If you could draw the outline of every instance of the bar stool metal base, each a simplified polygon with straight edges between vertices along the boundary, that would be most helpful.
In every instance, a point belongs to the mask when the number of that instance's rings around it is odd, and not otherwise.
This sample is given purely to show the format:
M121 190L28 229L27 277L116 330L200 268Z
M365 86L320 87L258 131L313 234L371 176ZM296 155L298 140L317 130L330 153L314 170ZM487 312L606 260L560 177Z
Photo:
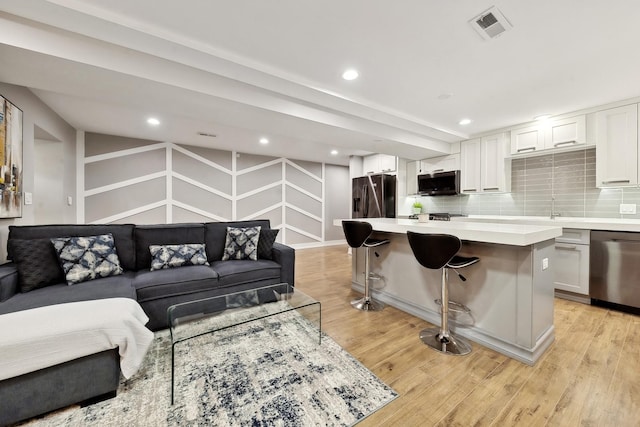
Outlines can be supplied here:
M384 304L380 302L369 299L365 297L359 299L353 300L351 303L352 307L364 311L380 311L384 309Z
M443 336L440 328L430 328L420 331L420 338L422 342L435 350L448 354L455 355L465 355L470 353L472 348L469 342L462 338L450 333L448 337Z

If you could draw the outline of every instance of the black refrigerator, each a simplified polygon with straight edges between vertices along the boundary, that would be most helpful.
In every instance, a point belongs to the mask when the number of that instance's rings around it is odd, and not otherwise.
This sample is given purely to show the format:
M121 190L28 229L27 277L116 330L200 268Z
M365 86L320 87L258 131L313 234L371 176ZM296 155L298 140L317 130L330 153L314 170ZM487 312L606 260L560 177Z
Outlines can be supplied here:
M396 176L385 174L373 174L352 179L352 218L395 218L396 214Z

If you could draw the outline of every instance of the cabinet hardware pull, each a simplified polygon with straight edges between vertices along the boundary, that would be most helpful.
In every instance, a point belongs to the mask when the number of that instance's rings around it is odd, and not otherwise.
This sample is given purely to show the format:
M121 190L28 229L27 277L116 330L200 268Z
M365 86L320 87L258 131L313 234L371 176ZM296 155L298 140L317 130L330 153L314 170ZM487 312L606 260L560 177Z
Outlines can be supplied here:
M464 189L461 191L466 192L475 192L478 190L475 188L471 189Z
M577 141L573 140L569 141L558 142L554 144L554 147L558 147L564 145L572 145L577 143Z
M500 189L497 187L491 187L489 188L483 188L484 191L496 191Z
M441 172L445 170L442 168L440 169L435 169L431 172Z
M640 241L636 240L626 239L619 239L613 238L615 239L611 239L611 241L616 242L628 243L632 243L639 244L640 242Z
M578 247L575 245L566 245L561 243L557 243L556 242L555 247L561 249L567 249L574 250Z
M517 150L518 153L526 151L535 151L536 149L536 147L535 146L531 147L521 148Z
M625 180L619 179L621 180L617 180L613 179L615 180L602 181L602 184L606 184L621 183L630 183L630 180Z

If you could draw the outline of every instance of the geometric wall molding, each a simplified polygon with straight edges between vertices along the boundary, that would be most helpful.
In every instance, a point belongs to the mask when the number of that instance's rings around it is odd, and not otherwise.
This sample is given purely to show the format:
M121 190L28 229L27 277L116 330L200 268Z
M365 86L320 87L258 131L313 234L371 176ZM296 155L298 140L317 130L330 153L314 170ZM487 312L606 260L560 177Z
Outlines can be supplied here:
M101 136L100 154L85 157L80 163L84 166L81 184L84 209L79 214L81 223L169 223L195 221L221 221L269 218L273 228L279 228L278 241L288 244L309 244L325 242L325 163L300 162L287 159L185 146L167 142L122 148L122 140L112 152L104 147L104 136ZM91 134L86 134L85 146L92 144Z

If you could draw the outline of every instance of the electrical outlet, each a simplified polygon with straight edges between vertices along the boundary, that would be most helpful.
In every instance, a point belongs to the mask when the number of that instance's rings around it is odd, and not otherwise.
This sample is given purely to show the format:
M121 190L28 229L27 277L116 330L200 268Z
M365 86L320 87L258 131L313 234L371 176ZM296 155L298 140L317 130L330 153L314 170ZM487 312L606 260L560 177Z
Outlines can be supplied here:
M542 263L542 270L544 270L548 269L549 265L549 259L547 258L543 258Z
M636 204L620 204L619 209L619 213L622 214L636 214Z
M28 192L25 192L24 195L24 204L27 205L31 205L33 202L33 197L32 193Z

